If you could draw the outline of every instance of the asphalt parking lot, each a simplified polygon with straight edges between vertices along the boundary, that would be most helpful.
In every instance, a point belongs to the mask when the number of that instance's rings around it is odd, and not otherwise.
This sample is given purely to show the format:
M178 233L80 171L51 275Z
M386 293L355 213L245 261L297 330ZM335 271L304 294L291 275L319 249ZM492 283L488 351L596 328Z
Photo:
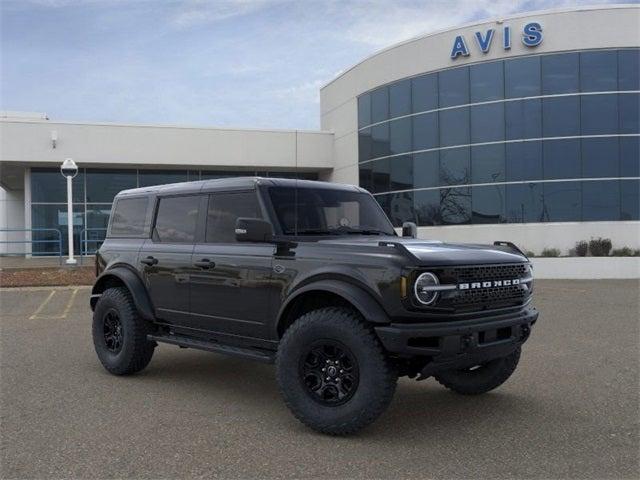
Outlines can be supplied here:
M450 393L431 380L420 382L402 379L390 409L371 427L354 437L336 438L319 435L299 424L282 403L275 383L273 367L219 355L161 345L147 370L133 377L115 377L105 373L92 350L87 288L0 290L1 330L1 478L394 478L639 478L639 283L635 281L538 281L536 295L541 317L514 376L500 389L481 397L469 398Z

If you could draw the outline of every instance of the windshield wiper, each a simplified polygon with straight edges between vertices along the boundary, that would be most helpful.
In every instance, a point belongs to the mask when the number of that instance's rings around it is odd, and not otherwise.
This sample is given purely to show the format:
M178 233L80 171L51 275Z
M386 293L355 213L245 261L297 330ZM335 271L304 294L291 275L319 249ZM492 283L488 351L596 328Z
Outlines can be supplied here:
M350 227L346 226L342 226L335 229L336 231L347 234L374 235L389 235L389 233L379 229L363 227L364 228Z
M341 233L333 230L321 229L299 229L296 234L299 235L306 235L304 234L313 235L333 235ZM292 231L288 231L287 234L290 235L295 235L296 233L296 232Z

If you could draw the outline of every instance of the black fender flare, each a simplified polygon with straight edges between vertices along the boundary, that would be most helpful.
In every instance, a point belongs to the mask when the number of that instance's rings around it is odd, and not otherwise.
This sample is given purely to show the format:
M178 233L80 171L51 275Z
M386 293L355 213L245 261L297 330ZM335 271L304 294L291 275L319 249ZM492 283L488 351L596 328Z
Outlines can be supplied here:
M93 310L108 281L115 278L121 281L127 288L131 294L136 308L139 314L146 320L154 320L154 311L146 289L142 281L138 275L127 268L122 266L112 268L103 272L97 279L92 289L90 303Z
M317 281L307 284L293 292L282 306L278 314L278 319L276 329L278 332L282 323L290 306L303 294L313 291L322 291L331 293L341 297L353 305L362 315L367 321L378 324L389 324L390 320L387 314L379 303L374 299L372 295L361 287L342 280L332 279L326 279Z

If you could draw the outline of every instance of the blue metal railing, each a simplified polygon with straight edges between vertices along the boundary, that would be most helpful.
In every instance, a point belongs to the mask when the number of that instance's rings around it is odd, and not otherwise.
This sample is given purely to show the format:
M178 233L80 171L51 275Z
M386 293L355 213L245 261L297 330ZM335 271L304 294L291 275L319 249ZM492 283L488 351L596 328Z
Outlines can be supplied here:
M63 252L62 245L62 236L60 230L48 228L39 228L37 229L0 229L0 234L7 233L7 234L20 232L25 233L30 232L31 234L36 233L53 233L56 238L35 239L11 240L0 240L0 244L31 244L31 252L21 251L23 252L11 252L7 250L6 252L0 252L0 255L24 255L28 254L35 255L49 254L58 256L61 265ZM57 244L57 250L44 252L34 252L33 244Z
M79 241L80 250L79 254L80 258L80 263L82 264L84 256L94 255L99 248L101 244L105 239L106 235L106 228L86 228L81 230L80 235L80 243ZM91 251L88 247L89 243L95 246Z

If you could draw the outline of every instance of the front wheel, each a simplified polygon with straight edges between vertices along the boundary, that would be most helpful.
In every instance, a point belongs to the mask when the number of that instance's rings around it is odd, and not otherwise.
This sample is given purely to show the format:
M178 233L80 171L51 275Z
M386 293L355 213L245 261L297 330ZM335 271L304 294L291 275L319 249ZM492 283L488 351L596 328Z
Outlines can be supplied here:
M513 373L518 365L521 353L521 349L519 346L514 352L506 356L492 360L486 363L465 369L444 371L434 375L435 379L441 384L447 388L457 393L465 395L473 395L482 394L494 389L503 384Z
M323 434L344 435L356 432L374 421L389 406L396 387L397 375L372 330L365 324L357 313L349 309L332 307L312 311L299 318L286 332L280 344L276 361L278 383L286 404L301 422Z

